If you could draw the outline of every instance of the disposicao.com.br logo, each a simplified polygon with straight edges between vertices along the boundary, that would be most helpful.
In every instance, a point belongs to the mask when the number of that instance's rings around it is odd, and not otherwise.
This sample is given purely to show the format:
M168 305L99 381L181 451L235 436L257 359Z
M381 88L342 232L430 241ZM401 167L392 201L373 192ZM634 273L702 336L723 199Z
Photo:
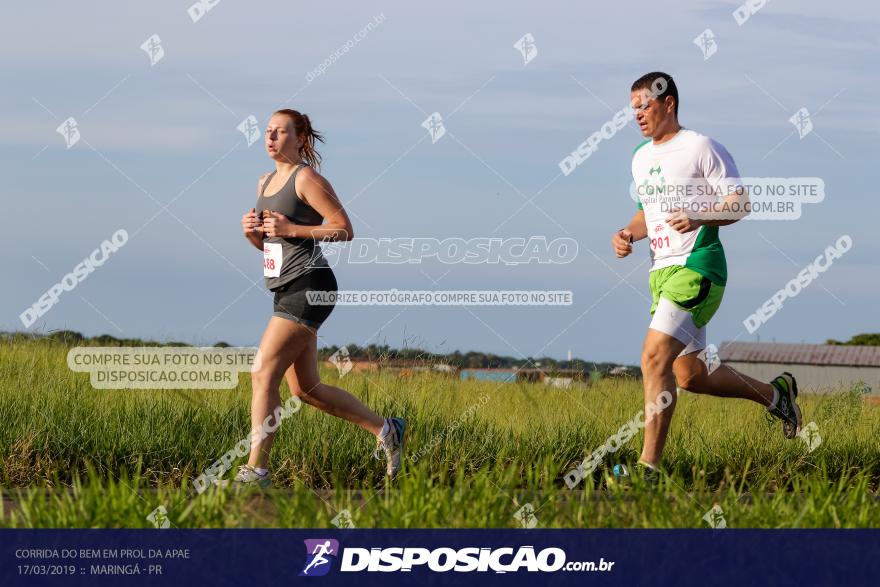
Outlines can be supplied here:
M521 571L536 572L579 571L610 571L615 563L602 558L598 561L566 561L566 552L560 548L550 547L536 552L534 546L522 546L517 548L466 547L458 549L446 547L434 548L406 547L370 548L346 547L342 552L339 572L411 572L413 568L424 566L432 572L485 572L506 573ZM307 554L305 566L299 576L319 576L328 574L333 559L340 553L338 541L330 539L310 539L305 541Z

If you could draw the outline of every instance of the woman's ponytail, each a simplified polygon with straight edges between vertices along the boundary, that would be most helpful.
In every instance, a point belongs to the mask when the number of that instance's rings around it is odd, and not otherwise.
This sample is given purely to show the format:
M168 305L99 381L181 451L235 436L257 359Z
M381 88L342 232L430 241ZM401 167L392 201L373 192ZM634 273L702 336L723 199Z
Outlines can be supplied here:
M302 159L317 170L320 170L321 159L321 155L316 149L316 141L324 142L323 134L312 128L310 119L307 115L291 109L282 109L275 112L275 114L284 114L291 118L296 136L303 137L303 144L299 150L299 154Z

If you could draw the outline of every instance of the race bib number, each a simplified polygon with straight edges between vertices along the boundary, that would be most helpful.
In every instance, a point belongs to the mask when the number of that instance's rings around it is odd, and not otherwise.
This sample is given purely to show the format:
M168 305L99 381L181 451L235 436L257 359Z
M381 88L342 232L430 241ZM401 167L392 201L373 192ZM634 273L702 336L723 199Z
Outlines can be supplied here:
M282 264L282 245L279 243L264 243L263 247L264 251L264 277L280 277L280 275Z
M666 252L680 249L682 240L682 235L673 229L665 222L659 222L649 230L650 245L652 252L663 255Z

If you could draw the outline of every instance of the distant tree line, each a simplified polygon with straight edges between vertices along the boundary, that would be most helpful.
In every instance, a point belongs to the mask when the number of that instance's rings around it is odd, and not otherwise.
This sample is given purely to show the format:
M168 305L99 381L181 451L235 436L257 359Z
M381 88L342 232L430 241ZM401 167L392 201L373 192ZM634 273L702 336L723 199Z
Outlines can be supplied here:
M370 361L409 360L447 364L460 368L540 368L546 371L562 370L593 371L607 372L620 365L615 363L601 362L596 363L577 358L570 361L544 357L519 358L476 351L461 352L457 350L451 353L434 353L416 348L395 349L387 345L372 344L362 347L353 343L345 346L351 360ZM70 330L59 330L47 334L15 332L0 332L0 339L12 342L35 340L45 340L71 346L78 345L101 346L193 346L187 343L178 341L161 342L136 338L118 338L108 334L87 337L78 332ZM857 345L880 346L880 333L866 333L853 336L847 341L828 339L826 345ZM319 349L319 357L324 361L341 348L333 345ZM230 347L228 343L221 341L212 346L221 348ZM640 372L638 367L630 367L636 373Z
M0 332L0 339L12 342L20 342L40 340L51 342L55 342L69 346L136 346L153 347L176 346L193 346L187 343L178 341L161 342L134 338L118 338L108 334L104 334L91 337L87 337L78 332L69 330L60 330L46 333ZM231 346L225 342L219 342L212 346L223 348Z
M880 333L867 333L865 334L859 334L854 336L848 341L843 342L832 339L827 340L825 344L834 345L845 345L852 346L850 345L865 346L880 346Z
M453 352L443 354L430 352L416 348L394 349L387 345L372 344L363 347L352 343L345 346L351 360L377 362L399 360L415 360L430 363L442 363L465 369L472 368L539 368L546 371L565 370L569 369L584 372L597 371L606 372L621 365L618 363L592 362L577 358L570 360L559 360L549 357L537 357L519 358L476 351L461 352L457 350ZM325 360L342 348L332 345L319 349L319 357ZM636 373L640 372L638 367L629 367Z
M595 363L576 358L571 361L556 360L550 357L530 358L518 358L475 351L463 353L457 350L451 353L433 353L417 348L394 349L389 346L372 344L362 347L353 343L346 346L351 360L370 361L414 360L423 362L448 364L460 368L540 368L546 371L569 369L586 372L595 371L606 372L621 365L607 362ZM41 340L71 346L137 346L152 347L175 346L193 346L188 343L177 341L162 342L135 338L120 338L107 334L89 337L73 330L59 330L48 333L0 332L0 340L19 342ZM324 361L341 348L335 345L318 349L319 357ZM230 347L228 343L221 341L212 346L221 348ZM640 372L638 367L629 367L636 372Z

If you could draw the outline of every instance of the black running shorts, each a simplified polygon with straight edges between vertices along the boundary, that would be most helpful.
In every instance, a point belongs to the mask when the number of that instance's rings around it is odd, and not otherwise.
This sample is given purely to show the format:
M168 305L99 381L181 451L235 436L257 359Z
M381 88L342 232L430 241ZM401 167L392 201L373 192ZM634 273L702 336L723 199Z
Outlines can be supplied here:
M274 311L272 315L297 322L313 329L317 330L328 317L334 308L334 304L310 304L306 292L336 292L338 287L333 271L329 268L317 268L285 284L274 290Z

